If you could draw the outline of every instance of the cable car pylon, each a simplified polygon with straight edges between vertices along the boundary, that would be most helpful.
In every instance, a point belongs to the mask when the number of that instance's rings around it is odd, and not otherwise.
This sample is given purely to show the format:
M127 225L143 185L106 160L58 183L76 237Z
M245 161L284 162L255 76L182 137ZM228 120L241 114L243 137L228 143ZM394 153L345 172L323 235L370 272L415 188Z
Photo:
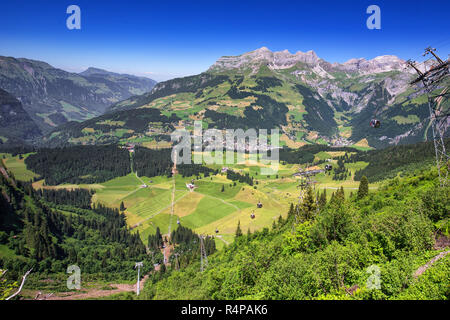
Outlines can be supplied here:
M208 265L208 262L206 250L204 243L204 236L200 235L199 234L200 241L200 245L201 261L201 265L200 269L202 273L207 267Z
M430 125L432 132L435 151L436 163L441 188L448 184L448 172L450 169L450 157L445 148L444 137L446 129L441 127L447 124L450 116L448 108L447 100L449 92L448 82L444 84L444 80L450 75L449 68L450 64L449 60L444 61L437 56L434 52L435 48L427 47L423 56L430 54L437 60L438 64L432 66L425 72L420 71L413 61L409 60L406 62L409 66L415 69L419 76L411 82L411 85L422 83L428 98L428 107L430 115ZM443 90L437 95L433 95L436 90L440 90L444 86Z

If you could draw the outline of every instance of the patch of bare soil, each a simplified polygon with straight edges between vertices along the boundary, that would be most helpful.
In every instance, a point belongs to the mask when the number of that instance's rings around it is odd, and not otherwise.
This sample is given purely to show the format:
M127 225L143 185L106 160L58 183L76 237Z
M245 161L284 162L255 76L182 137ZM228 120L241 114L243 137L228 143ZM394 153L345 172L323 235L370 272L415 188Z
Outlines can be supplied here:
M45 295L43 296L45 300L79 300L93 298L105 297L124 292L136 292L136 284L111 284L109 285L112 289L108 290L100 289L96 288L90 289L84 292L75 291L69 292L59 293L56 295L50 295L52 296ZM141 290L143 289L145 282L148 278L148 275L143 276L145 277L140 281L140 286ZM39 300L39 291L36 294Z
M441 235L436 238L435 243L433 247L433 249L437 250L441 250L444 249L448 247L450 247L450 237L447 237L443 235Z

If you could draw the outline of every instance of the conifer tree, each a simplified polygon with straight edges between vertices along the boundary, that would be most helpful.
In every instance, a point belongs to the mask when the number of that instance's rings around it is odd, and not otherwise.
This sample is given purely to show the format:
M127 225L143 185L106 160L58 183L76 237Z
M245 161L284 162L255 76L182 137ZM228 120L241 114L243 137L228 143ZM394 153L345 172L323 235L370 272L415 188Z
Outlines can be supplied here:
M294 207L293 203L291 203L290 208L288 212L288 218L294 215L295 214Z
M283 218L281 214L280 215L278 219L278 225L280 225L280 227L283 223Z
M306 193L306 195L303 200L303 204L302 202L301 207L302 216L303 220L310 220L314 217L317 207L313 190L312 190L311 186L308 186Z
M343 187L342 186L336 191L336 195L335 199L336 198L342 201L345 200L345 195Z
M319 201L319 207L322 208L326 205L327 201L326 191L326 187L323 192L320 196Z
M357 198L360 199L361 199L368 195L369 191L368 185L369 183L367 178L365 177L367 176L363 176L361 179L358 191Z
M242 231L240 227L240 221L239 219L235 235L237 237L235 238L242 236Z

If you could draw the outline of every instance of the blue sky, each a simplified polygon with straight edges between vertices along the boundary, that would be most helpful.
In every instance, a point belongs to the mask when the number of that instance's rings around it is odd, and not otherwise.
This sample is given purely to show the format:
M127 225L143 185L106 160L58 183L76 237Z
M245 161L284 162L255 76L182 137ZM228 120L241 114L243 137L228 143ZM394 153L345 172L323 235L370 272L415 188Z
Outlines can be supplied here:
M363 57L369 59L379 55L392 54L404 59L412 58L419 60L424 48L430 45L435 46L444 58L450 51L450 1L443 0L411 1L346 0L342 1L299 1L291 0L263 1L227 0L168 1L136 0L118 1L46 0L10 1L0 0L0 55L29 58L46 61L56 67L75 72L79 72L91 66L118 72L147 76L160 81L175 77L196 74L204 71L222 55L237 55L265 46L274 51L287 49L291 52L314 50L319 57L331 62L343 62L353 58ZM66 25L66 7L76 3L81 9L81 30L67 30ZM369 30L366 26L366 7L376 3L381 9L381 30Z

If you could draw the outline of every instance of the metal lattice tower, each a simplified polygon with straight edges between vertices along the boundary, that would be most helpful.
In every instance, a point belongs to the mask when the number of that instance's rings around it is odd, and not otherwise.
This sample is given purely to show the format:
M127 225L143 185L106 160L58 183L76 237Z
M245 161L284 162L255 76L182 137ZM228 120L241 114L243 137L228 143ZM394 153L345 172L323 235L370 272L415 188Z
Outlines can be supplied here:
M200 240L200 244L201 262L201 272L203 272L205 268L206 269L208 265L208 261L207 257L206 250L204 243L204 236L200 235L199 236Z
M450 157L446 150L444 138L448 128L450 119L449 105L448 101L450 76L449 68L450 64L449 60L444 61L437 56L434 52L435 48L427 47L423 56L430 54L435 58L424 61L425 67L427 62L431 60L435 63L429 69L422 72L415 64L416 63L408 59L407 64L411 67L415 69L419 76L410 84L414 85L423 84L423 89L427 95L428 99L428 105L430 116L430 125L432 132L435 151L436 165L439 177L440 185L445 186L448 182L448 172L450 168Z
M174 253L175 259L175 269L178 270L180 269L178 259L179 253Z
M297 187L299 190L299 194L297 208L295 218L295 223L298 223L297 218L300 214L300 209L301 205L303 202L304 198L309 186L313 185L315 191L315 184L318 182L311 179L311 177L315 175L315 173L311 173L304 171L307 169L299 171L301 175L300 177L300 181ZM317 198L316 196L316 201L317 207L318 209L318 203ZM306 168L310 167L306 164Z
M136 268L138 269L137 286L137 295L139 295L140 291L140 268L143 267L143 262L136 262L135 267Z

